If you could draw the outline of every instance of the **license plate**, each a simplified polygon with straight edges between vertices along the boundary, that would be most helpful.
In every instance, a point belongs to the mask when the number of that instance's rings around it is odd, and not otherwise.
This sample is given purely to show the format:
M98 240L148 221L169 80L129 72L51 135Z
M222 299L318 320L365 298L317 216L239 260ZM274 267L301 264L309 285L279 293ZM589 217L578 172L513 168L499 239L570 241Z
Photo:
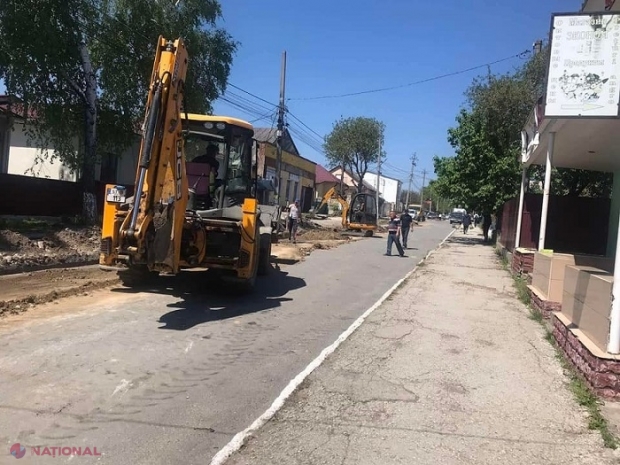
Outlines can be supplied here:
M126 199L126 188L122 186L116 186L113 188L108 188L106 195L106 201L113 203L124 203Z

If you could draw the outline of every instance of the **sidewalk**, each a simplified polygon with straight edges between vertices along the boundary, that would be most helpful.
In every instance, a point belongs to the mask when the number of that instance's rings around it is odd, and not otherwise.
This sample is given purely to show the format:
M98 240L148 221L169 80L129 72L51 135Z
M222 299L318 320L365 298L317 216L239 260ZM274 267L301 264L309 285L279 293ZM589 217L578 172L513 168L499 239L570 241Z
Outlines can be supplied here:
M619 463L615 452L603 448L600 433L587 429L586 414L574 401L552 347L544 338L542 327L528 318L526 308L517 300L509 274L501 268L492 247L482 244L478 230L465 236L458 231L391 297L301 385L284 406L242 449L228 460L229 465L356 464L392 465L457 464L578 465Z

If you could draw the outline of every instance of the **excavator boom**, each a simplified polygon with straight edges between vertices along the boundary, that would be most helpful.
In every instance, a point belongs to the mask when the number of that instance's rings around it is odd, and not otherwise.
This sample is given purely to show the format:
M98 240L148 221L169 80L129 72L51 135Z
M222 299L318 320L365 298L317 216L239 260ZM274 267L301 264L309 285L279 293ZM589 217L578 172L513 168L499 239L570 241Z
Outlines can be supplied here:
M179 38L173 42L160 36L158 40L151 82L147 99L146 111L133 199L128 200L126 214L116 215L117 205L124 200L124 194L115 190L115 186L106 186L107 192L104 210L103 241L109 239L110 247L105 246L102 241L102 252L109 251L99 262L103 265L111 265L118 260L124 261L129 265L145 265L152 271L178 272L182 230L184 222L188 188L184 162L181 117L184 85L188 64L188 56L183 40ZM120 227L114 223L122 219ZM117 244L115 252L111 244ZM115 197L118 202L112 202Z

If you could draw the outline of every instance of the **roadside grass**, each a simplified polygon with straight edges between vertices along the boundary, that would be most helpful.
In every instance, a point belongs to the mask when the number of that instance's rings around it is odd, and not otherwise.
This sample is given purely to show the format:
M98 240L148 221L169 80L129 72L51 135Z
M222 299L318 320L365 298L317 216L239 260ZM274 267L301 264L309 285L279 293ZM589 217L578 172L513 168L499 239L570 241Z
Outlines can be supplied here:
M556 358L559 362L568 380L567 386L577 403L588 412L588 429L593 430L598 430L606 448L617 449L620 445L620 439L611 430L607 421L602 414L600 409L601 401L592 391L585 380L566 357L557 343L549 326L549 322L544 319L543 314L531 305L531 299L526 280L522 277L513 275L510 269L508 260L502 255L500 250L496 247L495 251L498 256L503 269L511 274L518 299L526 306L529 312L528 318L539 323L543 327L545 340L554 348Z

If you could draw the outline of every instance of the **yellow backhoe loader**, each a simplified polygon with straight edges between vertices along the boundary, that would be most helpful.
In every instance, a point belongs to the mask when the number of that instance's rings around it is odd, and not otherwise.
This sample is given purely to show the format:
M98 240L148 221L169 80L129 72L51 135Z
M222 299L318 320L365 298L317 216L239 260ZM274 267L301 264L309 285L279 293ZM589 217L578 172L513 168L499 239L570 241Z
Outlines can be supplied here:
M342 210L342 229L359 232L364 232L365 237L370 237L377 229L377 216L376 199L374 195L367 193L359 193L354 195L350 206L343 193L339 192L335 187L331 187L323 197L321 203L314 211L318 212L331 200L336 200L340 203Z
M267 273L270 268L271 238L272 230L268 220L264 222L255 196L257 183L252 125L236 118L188 114L184 112L184 84L188 63L188 56L182 38L173 42L159 37L152 77L147 100L145 120L133 196L129 197L126 186L107 185L104 203L100 263L102 269L117 272L126 286L141 284L160 273L173 274L188 268L208 268L216 271L224 278L246 288L253 287L257 274Z

